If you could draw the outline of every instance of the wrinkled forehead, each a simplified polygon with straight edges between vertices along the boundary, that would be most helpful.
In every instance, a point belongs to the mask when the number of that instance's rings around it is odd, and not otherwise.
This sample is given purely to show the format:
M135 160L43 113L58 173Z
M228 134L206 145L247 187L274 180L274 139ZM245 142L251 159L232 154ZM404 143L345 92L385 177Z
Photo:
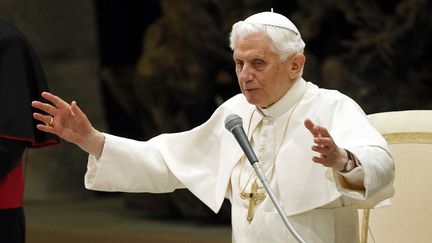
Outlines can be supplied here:
M234 59L246 56L253 56L260 57L265 58L263 57L270 56L279 55L272 41L266 34L258 32L254 32L256 33L251 33L240 38L236 43L233 50L233 55Z
M238 38L238 44L240 45L244 45L248 44L253 46L263 44L267 45L271 43L272 43L272 39L270 38L266 32L262 31L254 31L247 33Z

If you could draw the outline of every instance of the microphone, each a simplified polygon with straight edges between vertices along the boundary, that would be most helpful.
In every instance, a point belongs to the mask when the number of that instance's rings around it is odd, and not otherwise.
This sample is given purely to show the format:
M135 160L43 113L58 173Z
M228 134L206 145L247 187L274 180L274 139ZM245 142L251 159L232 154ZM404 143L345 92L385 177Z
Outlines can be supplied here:
M243 125L242 118L235 114L229 114L225 119L225 128L232 133L237 141L244 152L248 159L251 164L252 165L257 162L258 162L258 159L254 152L254 151L247 137L243 128Z
M262 183L269 196L276 208L284 223L295 239L300 243L306 243L304 240L294 228L290 222L283 209L281 205L278 201L267 180L265 175L260 166L260 163L256 163L258 159L254 152L252 147L243 128L243 123L241 117L235 114L229 114L225 119L225 127L228 131L232 133L244 152L255 171L258 177Z

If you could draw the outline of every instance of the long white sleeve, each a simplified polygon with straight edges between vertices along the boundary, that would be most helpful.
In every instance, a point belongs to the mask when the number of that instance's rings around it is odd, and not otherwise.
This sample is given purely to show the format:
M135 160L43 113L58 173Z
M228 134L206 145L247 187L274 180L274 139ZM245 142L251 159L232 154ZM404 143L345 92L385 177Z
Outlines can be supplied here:
M382 148L374 146L365 146L361 147L348 149L357 157L361 165L349 173L343 174L333 171L337 188L342 194L347 196L356 200L367 200L373 198L376 202L381 196L383 200L389 197L389 193L393 194L387 187L392 184L394 177L394 165L391 156Z
M186 188L202 201L215 212L219 210L225 197L232 168L242 155L241 150L232 136L224 127L224 118L238 109L237 114L244 117L248 116L254 107L245 102L244 96L238 95L226 102L218 108L209 120L201 125L191 130L183 132L159 135L146 142L142 142L106 134L104 149L100 158L96 160L93 156L89 156L87 172L85 176L85 187L94 190L136 192L153 192L157 193L170 192L178 188Z
M85 186L87 189L107 191L140 192L170 192L178 188L182 187L181 182L175 177L166 164L158 149L150 142L142 142L115 136L108 134L104 134L105 138L105 142L101 157L97 161L94 156L89 155L87 171L85 178Z

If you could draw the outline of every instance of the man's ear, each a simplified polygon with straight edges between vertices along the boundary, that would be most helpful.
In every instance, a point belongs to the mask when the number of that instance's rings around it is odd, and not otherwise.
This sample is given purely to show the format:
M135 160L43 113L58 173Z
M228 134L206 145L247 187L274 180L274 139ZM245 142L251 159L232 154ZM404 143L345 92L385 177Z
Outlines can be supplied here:
M305 56L303 53L296 53L292 58L291 64L290 77L291 79L295 79L299 77L300 76L304 66L306 57Z

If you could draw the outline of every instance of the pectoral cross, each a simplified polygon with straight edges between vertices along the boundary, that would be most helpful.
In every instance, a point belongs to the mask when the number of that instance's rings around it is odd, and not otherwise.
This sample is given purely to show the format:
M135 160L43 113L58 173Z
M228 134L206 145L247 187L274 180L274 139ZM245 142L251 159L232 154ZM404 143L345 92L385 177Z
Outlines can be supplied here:
M257 192L258 186L257 182L255 180L252 184L250 193L244 192L240 193L240 195L241 199L245 199L243 200L249 199L249 203L248 210L247 219L249 222L249 224L252 220L254 216L254 209L256 202L260 200L264 200L266 196L265 195L264 193L259 193Z

